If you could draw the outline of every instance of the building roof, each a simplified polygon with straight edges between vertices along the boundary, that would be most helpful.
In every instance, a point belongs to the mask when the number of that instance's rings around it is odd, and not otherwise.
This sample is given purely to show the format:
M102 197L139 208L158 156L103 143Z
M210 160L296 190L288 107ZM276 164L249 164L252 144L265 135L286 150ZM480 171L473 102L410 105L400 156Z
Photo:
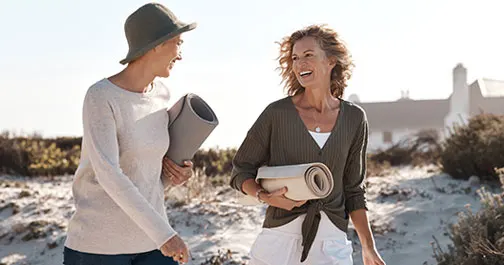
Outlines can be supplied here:
M448 113L450 108L450 96L446 99L422 100L414 100L406 98L402 98L396 101L386 102L354 102L365 110L367 115L371 130L389 131L396 129L409 129L414 130L418 129L439 128L444 128L444 120ZM504 111L504 93L504 81L488 79L478 79L468 86L471 91L478 90L483 98L483 102L471 102L471 108L476 108L481 109L485 112L489 112L499 114ZM358 98L355 94L354 98ZM471 110L471 114L475 111Z
M499 80L487 79L484 78L477 81L479 81L479 86L481 90L481 94L486 98L491 97L504 97L504 81Z
M448 114L449 108L449 99L433 100L406 100L402 99L398 101L371 103L355 103L364 109L367 115L371 130L391 130L399 128L410 129L444 128L444 117Z

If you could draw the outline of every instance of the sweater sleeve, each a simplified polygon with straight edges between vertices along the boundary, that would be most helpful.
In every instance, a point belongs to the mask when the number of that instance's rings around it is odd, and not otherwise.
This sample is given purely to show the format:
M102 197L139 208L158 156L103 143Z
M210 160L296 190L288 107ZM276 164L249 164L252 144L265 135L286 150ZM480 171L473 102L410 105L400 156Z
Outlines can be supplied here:
M85 97L83 109L84 145L88 153L90 161L98 182L117 205L150 237L159 248L168 240L177 234L170 225L153 207L143 196L129 178L123 172L119 163L119 150L116 127L113 110L107 99L97 90L90 90Z
M268 113L268 107L261 114L249 130L244 140L238 149L232 161L233 167L231 174L231 179L230 183L231 187L245 194L242 188L243 183L248 179L255 179L259 167L265 164L269 157L269 152L271 129L272 122Z
M348 213L349 213L358 209L364 209L368 210L365 195L365 188L364 181L366 174L366 152L368 140L368 121L364 112L362 118L352 142L345 167L344 176L344 186L345 206Z
M166 190L171 186L171 182L169 178L162 173L164 172L161 172L161 176L160 176L164 190Z

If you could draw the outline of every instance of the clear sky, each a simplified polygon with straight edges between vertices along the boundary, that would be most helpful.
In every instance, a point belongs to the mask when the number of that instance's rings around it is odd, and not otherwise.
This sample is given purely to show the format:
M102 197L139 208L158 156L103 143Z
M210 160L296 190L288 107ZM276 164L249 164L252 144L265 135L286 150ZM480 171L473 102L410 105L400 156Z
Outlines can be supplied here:
M451 92L452 69L459 62L468 67L469 83L476 78L484 77L504 80L504 32L503 0L347 0L301 1L259 0L249 1L227 0L168 0L159 2L170 8L181 20L198 22L198 28L184 35L183 60L177 63L170 78L161 80L172 89L175 100L185 92L193 92L203 97L215 110L221 123L203 146L208 147L238 146L254 120L268 103L284 96L276 61L278 46L275 42L295 30L313 23L326 23L337 30L348 45L356 64L354 74L345 93L345 98L356 92L363 102L398 100L402 90L408 90L412 99L447 98ZM38 0L17 1L0 0L0 129L27 133L38 132L45 136L78 136L82 135L81 114L83 96L90 85L121 70L123 66L118 63L128 51L123 29L125 18L146 1L135 0L98 1Z

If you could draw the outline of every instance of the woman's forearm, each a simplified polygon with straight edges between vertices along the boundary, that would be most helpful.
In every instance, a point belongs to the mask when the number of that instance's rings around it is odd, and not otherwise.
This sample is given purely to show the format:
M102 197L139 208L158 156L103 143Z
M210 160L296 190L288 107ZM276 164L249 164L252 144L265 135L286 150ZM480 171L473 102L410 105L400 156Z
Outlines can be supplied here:
M370 225L368 221L367 212L365 209L359 209L350 213L350 216L359 237L361 244L363 248L374 248L375 244Z

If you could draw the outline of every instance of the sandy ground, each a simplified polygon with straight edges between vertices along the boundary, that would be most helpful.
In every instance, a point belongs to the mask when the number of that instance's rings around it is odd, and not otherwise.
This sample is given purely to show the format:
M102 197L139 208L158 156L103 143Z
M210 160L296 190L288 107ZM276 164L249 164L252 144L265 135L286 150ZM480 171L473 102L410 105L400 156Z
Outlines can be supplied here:
M466 181L454 180L450 176L437 172L435 168L423 168L415 169L407 167L393 170L387 177L369 178L367 194L370 209L369 216L374 230L377 248L388 265L419 265L436 264L431 245L434 235L444 249L450 242L447 232L448 224L456 222L458 212L463 211L468 203L473 211L479 210L479 198L475 192L480 185L471 185ZM0 180L0 265L10 264L32 264L49 265L62 264L62 252L67 222L74 210L71 191L71 176L61 177L51 179L10 177L2 176ZM226 187L208 189L206 196L195 197L188 204L176 204L171 200L167 200L168 215L171 223L190 247L193 259L189 264L247 264L249 248L260 231L265 209L260 205L245 205L236 192ZM354 264L362 264L359 240L351 224L348 236L354 243ZM184 189L173 190L169 197L183 196ZM221 262L217 261L218 257L225 261Z

